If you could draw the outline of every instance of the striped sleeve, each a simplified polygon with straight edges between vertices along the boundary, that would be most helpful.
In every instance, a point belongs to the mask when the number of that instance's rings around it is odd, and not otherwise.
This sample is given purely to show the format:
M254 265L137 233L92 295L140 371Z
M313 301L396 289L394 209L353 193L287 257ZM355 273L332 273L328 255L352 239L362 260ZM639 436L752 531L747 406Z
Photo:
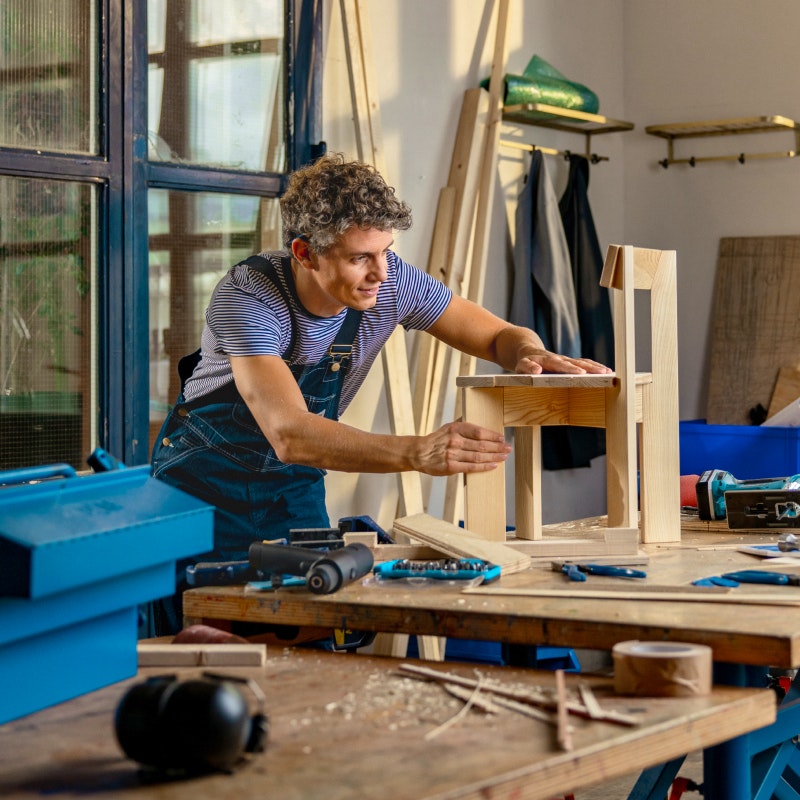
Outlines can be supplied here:
M215 290L207 311L206 319L209 330L213 334L218 351L230 356L271 355L281 355L287 345L291 322L289 312L272 283L263 276L246 267L238 266L232 269Z
M426 330L437 321L448 305L452 297L452 291L444 284L420 269L411 265L396 256L396 275L398 314L399 323L408 329Z

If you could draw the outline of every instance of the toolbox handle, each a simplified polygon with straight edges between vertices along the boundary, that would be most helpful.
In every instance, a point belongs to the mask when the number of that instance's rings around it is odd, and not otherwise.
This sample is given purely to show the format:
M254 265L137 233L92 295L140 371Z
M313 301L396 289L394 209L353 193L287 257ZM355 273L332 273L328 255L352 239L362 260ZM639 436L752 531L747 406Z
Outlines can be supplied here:
M69 464L62 463L49 465L28 467L4 471L0 471L0 487L4 486L27 483L32 481L43 480L58 477L63 477L68 478L77 476L76 470Z

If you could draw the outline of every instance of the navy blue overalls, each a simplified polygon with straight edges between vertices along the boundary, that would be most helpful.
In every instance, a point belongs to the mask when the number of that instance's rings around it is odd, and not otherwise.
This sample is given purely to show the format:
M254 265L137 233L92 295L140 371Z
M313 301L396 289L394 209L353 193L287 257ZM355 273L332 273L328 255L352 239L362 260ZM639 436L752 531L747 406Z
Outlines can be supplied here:
M225 386L188 404L181 395L165 421L154 445L152 460L152 475L215 506L214 525L214 551L178 564L179 590L186 588L183 578L187 562L247 560L249 544L257 540L285 538L290 528L330 527L325 505L324 470L308 466L285 464L279 460L232 381ZM338 419L339 400L361 314L358 310L348 309L345 319L327 354L314 365L289 365L310 412L334 420ZM282 294L291 313L293 306L272 262L260 256L252 256L243 263L265 275ZM181 360L179 367L183 385L200 359L199 351ZM161 609L169 618L167 626L176 630L180 628L180 608L177 595L170 609ZM282 357L289 363L293 351L297 326L293 324L292 339ZM298 302L293 281L287 280L294 298ZM291 278L289 258L284 258L284 267Z

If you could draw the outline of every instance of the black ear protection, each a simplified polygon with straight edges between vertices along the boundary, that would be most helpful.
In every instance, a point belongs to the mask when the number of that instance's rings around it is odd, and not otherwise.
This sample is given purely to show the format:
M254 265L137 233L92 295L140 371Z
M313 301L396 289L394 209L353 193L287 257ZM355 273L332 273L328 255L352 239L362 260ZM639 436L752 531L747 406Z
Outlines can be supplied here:
M263 711L265 698L258 684L250 680L204 672L201 679L179 681L175 675L153 677L132 687L121 699L115 714L115 731L119 744L127 756L142 764L164 770L179 770L189 772L230 771L246 752L261 752L265 749L269 723ZM251 718L245 698L235 683L246 683L259 701L259 711Z

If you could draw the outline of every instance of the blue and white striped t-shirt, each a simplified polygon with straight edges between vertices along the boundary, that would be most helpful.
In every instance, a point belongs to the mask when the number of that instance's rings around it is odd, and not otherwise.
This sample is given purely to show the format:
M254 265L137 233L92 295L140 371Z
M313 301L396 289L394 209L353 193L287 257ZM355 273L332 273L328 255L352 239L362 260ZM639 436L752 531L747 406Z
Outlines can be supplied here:
M191 402L229 383L233 376L228 356L274 355L282 356L291 343L292 321L298 325L290 364L317 364L326 354L346 316L346 309L334 317L319 317L308 312L298 303L296 293L290 289L291 269L284 270L286 253L261 253L276 265L277 273L293 306L290 313L283 295L265 275L242 264L232 267L216 287L206 312L206 322L201 341L201 360L186 384L184 394L186 401ZM389 251L387 255L387 279L380 287L376 304L362 315L341 397L339 410L342 414L365 379L372 364L398 324L410 329L426 330L439 318L449 304L452 294L444 284Z

